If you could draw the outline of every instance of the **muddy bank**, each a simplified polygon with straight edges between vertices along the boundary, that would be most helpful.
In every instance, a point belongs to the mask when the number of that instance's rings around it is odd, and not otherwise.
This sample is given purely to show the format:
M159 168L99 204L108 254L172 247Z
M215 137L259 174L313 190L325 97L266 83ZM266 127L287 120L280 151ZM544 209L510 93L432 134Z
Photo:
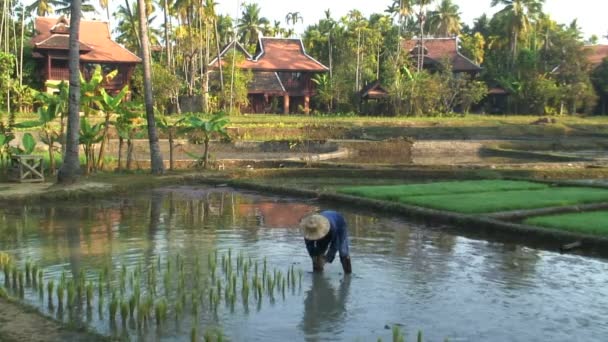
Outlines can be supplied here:
M80 341L84 342L93 341L109 341L109 339L85 332L66 327L61 324L41 315L32 308L27 307L21 304L17 304L0 297L0 341L5 342L49 342Z

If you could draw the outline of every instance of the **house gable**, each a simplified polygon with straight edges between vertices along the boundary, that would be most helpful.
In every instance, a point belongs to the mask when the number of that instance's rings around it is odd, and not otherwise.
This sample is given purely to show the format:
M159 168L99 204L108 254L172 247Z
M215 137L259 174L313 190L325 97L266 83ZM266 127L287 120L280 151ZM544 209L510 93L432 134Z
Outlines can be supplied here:
M482 70L479 66L459 52L458 43L458 38L454 37L455 38L426 38L423 40L424 48L424 65L432 65L440 63L446 59L451 63L453 72L478 72ZM411 39L403 42L402 47L406 51L415 59L418 55L418 50L420 46L420 39Z
M83 52L80 57L82 62L113 63L141 63L140 58L111 39L109 27L107 22L82 20L80 26L79 41L83 45L79 51ZM31 41L34 47L35 52L34 57L40 57L40 53L36 53L36 50L52 49L67 50L68 48L69 26L65 17L56 18L46 17L37 17L35 20L35 29L37 34Z

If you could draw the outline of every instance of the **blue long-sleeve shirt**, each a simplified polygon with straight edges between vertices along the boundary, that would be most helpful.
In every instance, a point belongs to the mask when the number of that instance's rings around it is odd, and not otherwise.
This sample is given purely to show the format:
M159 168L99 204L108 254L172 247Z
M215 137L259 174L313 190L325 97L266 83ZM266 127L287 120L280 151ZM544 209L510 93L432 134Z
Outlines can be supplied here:
M334 262L333 261L337 252L339 252L341 257L349 256L349 248L347 228L346 222L343 216L339 212L327 210L320 213L323 216L329 220L330 228L328 235L320 240L306 240L305 238L306 247L310 256L317 256L323 254L328 247L329 247L325 256L328 263Z

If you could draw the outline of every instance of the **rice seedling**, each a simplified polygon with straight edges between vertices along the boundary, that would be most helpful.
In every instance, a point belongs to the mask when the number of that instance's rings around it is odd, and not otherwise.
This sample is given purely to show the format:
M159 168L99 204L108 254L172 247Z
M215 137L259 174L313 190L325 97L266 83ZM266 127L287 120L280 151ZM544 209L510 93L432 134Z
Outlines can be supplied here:
M198 341L197 333L197 329L194 325L194 327L192 327L190 337L191 342L195 342Z
M4 280L5 286L7 289L10 285L11 266L10 263L6 262L3 264Z
M91 308L92 304L93 292L94 291L93 287L93 283L89 281L89 282L86 287L86 302L87 308Z
M222 285L220 280L218 278L216 282L217 295L220 296L221 296L222 290Z
M34 263L33 265L32 263L31 274L32 282L35 287L40 283L38 277L39 276L38 273L39 269L38 265Z
M164 297L160 302L160 306L161 320L164 321L166 320L168 311L168 306L167 301Z
M423 335L421 330L419 330L417 336L417 342L422 342L423 340Z
M295 288L295 269L293 265L291 267L290 273L291 271L291 279L292 283L291 284L292 288Z
M138 303L139 303L140 299L140 293L141 291L140 286L135 286L133 290L133 295Z
M25 287L24 273L20 271L18 271L19 288L22 289Z
M75 286L73 281L69 281L67 287L67 302L68 308L71 308L74 303L75 297Z
M12 284L13 288L17 288L18 284L17 282L18 278L18 270L14 265L12 266L11 266Z
M64 307L63 306L64 291L64 286L61 282L57 287L56 291L58 306L60 308Z
M25 264L25 278L28 284L31 280L31 276L30 272L32 265L30 260L27 260Z
M129 304L127 301L123 300L120 305L120 312L123 324L124 325L126 325L129 315L129 311L130 309Z
M48 301L49 301L50 306L52 306L52 299L54 291L54 284L53 280L50 280L47 284Z
M392 329L392 336L393 342L405 342L405 339L401 331L400 327L395 325Z
M302 282L303 272L300 268L298 271L299 285L300 289L301 288Z
M138 298L134 295L136 294L132 294L129 300L129 315L132 319L134 317L134 313L137 305L138 303Z
M182 314L183 308L181 302L178 301L175 306L175 318L177 322L179 320L179 316Z
M109 317L111 322L115 322L116 314L118 309L119 303L119 302L114 293L109 303Z
M168 297L169 297L170 291L171 290L170 285L170 275L169 273L165 273L163 276L163 285L165 292L165 296Z
M38 269L37 275L38 279L38 282L42 287L44 275L44 271L42 269Z
M103 320L104 314L103 316L104 301L104 297L99 297L98 300L98 315L100 320Z
M212 331L209 330L205 331L204 338L204 342L212 342L212 337L211 332Z

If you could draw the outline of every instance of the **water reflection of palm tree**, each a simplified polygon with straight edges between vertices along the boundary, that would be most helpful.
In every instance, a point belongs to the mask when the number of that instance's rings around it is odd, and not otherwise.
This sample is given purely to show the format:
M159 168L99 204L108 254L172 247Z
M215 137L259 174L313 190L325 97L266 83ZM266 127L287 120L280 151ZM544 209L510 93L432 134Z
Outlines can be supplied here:
M337 292L326 277L322 274L312 273L312 287L307 291L304 303L304 311L303 320L300 326L304 333L307 340L318 340L318 333L329 333L340 330L346 319L346 304L348 295L350 288L351 277L347 276L343 278Z

